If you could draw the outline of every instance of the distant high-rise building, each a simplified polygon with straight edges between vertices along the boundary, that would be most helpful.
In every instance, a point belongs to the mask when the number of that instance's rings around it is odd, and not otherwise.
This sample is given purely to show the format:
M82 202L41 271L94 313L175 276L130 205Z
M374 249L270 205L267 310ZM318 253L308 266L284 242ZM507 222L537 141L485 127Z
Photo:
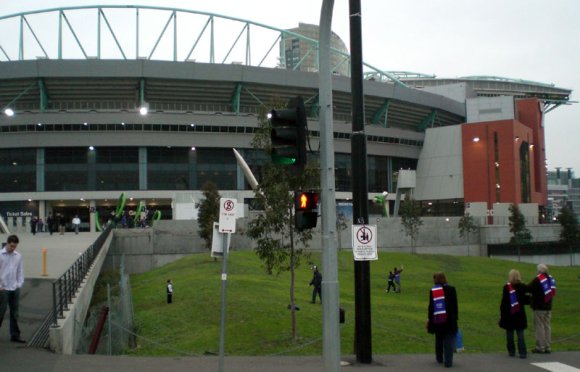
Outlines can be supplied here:
M576 215L580 220L580 178L574 178L574 173L571 168L567 168L567 170L557 167L555 171L549 171L547 175L548 177L548 203L547 208L548 218L554 220L560 212L561 208L565 205L572 209Z
M304 40L285 33L280 50L281 54L280 58L282 66L286 68L301 71L314 72L318 72L318 45L311 44ZM331 47L346 54L343 56L333 53L331 55L331 67L336 75L349 76L348 50L345 44L338 35L333 32L331 34ZM297 28L288 29L287 31L302 35L315 40L319 40L319 26L300 22Z

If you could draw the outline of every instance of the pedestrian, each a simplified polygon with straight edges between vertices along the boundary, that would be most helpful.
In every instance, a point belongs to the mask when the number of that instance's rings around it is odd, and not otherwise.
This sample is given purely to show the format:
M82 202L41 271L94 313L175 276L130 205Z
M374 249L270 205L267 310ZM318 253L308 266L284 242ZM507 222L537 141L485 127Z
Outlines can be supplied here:
M167 282L167 288L166 286L167 292L167 303L170 304L172 303L173 291L173 285L171 279L168 279Z
M434 287L430 290L428 312L428 318L426 325L428 333L435 334L435 349L436 359L438 363L444 363L445 367L451 367L453 363L453 354L455 347L456 335L458 331L458 307L456 291L453 286L448 285L446 277L443 272L438 272L433 275Z
M20 290L24 282L24 277L22 260L22 256L16 250L19 243L19 238L15 235L8 236L6 246L0 252L0 328L7 308L9 308L10 314L10 342L25 343L26 341L21 338L21 333L18 324L18 313Z
M40 219L39 217L37 227L37 232L42 233L40 232L44 232L44 223L41 217Z
M76 216L72 219L72 222L76 236L77 235L79 234L79 232L81 221L78 215L74 215Z
M395 278L395 274L391 271L389 271L388 278L388 285L386 291L388 293L390 292L391 286L395 292L396 291L396 287L394 283Z
M312 299L311 303L315 304L316 302L316 297L317 293L318 295L322 304L321 293L322 274L318 271L317 265L312 267L313 273L313 277L309 284L311 286L313 286Z
M508 275L508 282L504 285L502 293L502 299L500 305L500 314L499 327L506 329L506 344L509 355L514 358L515 354L514 331L517 335L517 346L519 357L523 359L527 358L527 352L524 335L524 331L527 327L527 319L524 305L530 305L530 299L527 294L528 290L528 286L521 282L521 275L518 270L512 269Z
M36 235L38 223L38 218L35 216L33 216L30 222L31 229L31 233L34 235Z
M536 345L534 349L532 349L532 353L547 354L551 353L551 327L550 323L551 319L552 302L556 292L556 284L554 279L548 272L548 267L542 263L537 265L537 276L533 279L529 285L529 289L532 295L531 306L533 310Z
M65 231L65 227L66 223L65 216L62 214L57 214L58 225L59 229L59 233L60 235L64 235Z
M401 293L401 274L403 270L403 266L402 263L400 267L398 270L395 266L394 270L395 292L397 293Z
M46 220L47 222L47 227L50 234L51 235L53 234L55 223L55 219L50 211L49 213Z

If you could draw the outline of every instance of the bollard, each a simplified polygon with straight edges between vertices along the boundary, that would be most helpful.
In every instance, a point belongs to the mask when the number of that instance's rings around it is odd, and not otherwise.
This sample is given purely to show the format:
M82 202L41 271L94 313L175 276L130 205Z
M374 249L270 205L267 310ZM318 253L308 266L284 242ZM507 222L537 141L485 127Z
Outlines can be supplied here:
M48 276L47 271L47 250L45 246L43 244L42 253L42 258L43 262L42 263L42 276Z

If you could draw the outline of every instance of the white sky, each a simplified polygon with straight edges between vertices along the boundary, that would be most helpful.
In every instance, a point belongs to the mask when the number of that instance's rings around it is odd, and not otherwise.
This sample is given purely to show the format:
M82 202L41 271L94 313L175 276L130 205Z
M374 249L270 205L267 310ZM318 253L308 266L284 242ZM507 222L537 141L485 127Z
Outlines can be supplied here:
M455 77L473 75L488 75L530 80L546 83L573 90L572 101L580 101L580 0L557 0L550 2L542 0L362 0L363 58L369 64L385 70L401 70L434 74L440 77ZM71 0L0 0L0 16L26 11L76 5L128 5L133 4L182 8L208 12L245 19L283 29L297 26L299 22L319 24L321 0L157 0L125 1L99 0L93 1ZM576 176L580 176L580 103L562 106L549 113L546 118L546 151L550 170L557 166L574 168ZM336 0L334 5L333 30L349 45L348 0Z

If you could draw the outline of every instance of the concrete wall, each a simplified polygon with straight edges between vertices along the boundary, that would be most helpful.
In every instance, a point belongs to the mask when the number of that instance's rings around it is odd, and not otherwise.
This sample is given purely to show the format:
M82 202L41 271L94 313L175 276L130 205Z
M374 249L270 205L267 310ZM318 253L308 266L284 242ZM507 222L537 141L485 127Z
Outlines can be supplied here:
M64 318L58 320L58 325L50 327L49 334L49 339L50 349L57 353L70 355L75 353L78 341L80 340L82 328L93 294L94 286L107 255L112 238L112 234L110 234L93 263L87 274L84 282L77 292L72 304L69 306L69 310L64 312Z
M417 169L417 181L414 196L417 200L460 199L464 197L463 184L463 170L461 126L449 126L438 128L430 128L426 130L424 145L420 153Z
M129 273L144 272L171 262L193 253L210 252L204 246L204 242L198 236L197 221L159 221L152 229L118 229L113 232L113 238L105 266L116 266L121 255L125 255L125 266ZM425 217L416 243L416 252L421 253L487 256L487 244L508 243L511 236L508 226L499 226L489 225L481 226L479 232L469 235L469 242L460 236L458 227L459 217ZM400 218L371 217L370 223L377 225L377 241L379 250L394 252L410 252L412 240L403 233ZM253 249L255 243L244 234L247 224L256 212L250 212L250 217L237 220L237 233L232 235L231 250L246 250ZM559 241L560 225L532 225L528 226L535 241ZM340 232L339 248L343 250L351 250L352 233L350 226ZM314 233L309 249L320 250L322 245L319 227Z
M580 254L575 253L573 254L547 255L543 255L515 256L489 256L492 258L501 259L518 262L523 262L536 264L543 263L549 266L551 265L558 266L575 266L580 263Z

